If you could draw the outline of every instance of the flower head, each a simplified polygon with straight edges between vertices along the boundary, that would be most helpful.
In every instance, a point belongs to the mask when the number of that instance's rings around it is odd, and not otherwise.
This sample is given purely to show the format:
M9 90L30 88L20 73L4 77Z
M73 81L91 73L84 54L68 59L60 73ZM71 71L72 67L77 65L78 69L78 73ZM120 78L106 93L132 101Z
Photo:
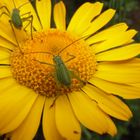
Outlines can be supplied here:
M0 119L0 134L6 134L14 140L18 140L33 139L38 129L40 123L42 123L44 137L49 140L62 140L66 139L71 140L80 140L81 134L81 124L91 130L101 134L107 133L113 136L117 133L116 126L109 116L126 121L133 116L127 105L123 103L119 97L130 99L140 98L139 80L140 60L136 57L140 52L140 44L134 42L133 38L136 33L134 29L128 29L128 26L124 23L117 24L101 31L100 29L106 25L115 14L115 10L111 9L105 11L101 13L103 4L99 2L93 3L88 2L84 4L76 11L67 27L66 26L66 10L63 1L56 4L53 9L54 11L53 17L55 22L56 28L51 28L50 24L51 18L51 0L36 0L37 15L28 0L15 0L15 4L5 0L0 4L7 8L11 14L14 7L19 8L23 25L22 29L18 29L14 26L11 18L3 14L0 20L0 81L1 85L0 90L0 108L1 112ZM11 24L8 23L11 19Z

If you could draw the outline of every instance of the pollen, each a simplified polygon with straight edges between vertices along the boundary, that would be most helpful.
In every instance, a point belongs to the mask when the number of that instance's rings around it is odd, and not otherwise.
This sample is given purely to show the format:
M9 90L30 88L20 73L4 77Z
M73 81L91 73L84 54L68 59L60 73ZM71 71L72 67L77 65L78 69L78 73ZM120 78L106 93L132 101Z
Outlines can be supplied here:
M77 91L81 89L94 74L96 70L96 63L95 54L92 47L92 51L91 49L84 39L79 39L78 37L74 36L69 33L65 31L61 31L57 29L50 29L46 31L39 32L33 33L33 39L28 39L24 42L20 44L20 47L16 47L11 54L10 60L11 64L11 69L13 76L16 80L20 84L32 89L37 93L49 97L53 97L59 94L67 94L73 91ZM69 86L66 85L59 80L57 76L58 74L58 69L57 68L61 66L56 64L52 59L57 56L60 56L63 62L61 65L65 64L67 71L71 72L70 76L71 82Z

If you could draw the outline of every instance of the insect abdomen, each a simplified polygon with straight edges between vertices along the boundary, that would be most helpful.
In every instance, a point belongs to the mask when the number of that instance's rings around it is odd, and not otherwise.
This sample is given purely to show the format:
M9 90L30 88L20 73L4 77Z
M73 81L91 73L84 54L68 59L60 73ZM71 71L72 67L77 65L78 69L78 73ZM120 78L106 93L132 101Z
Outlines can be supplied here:
M22 22L19 12L19 10L15 8L15 10L14 8L11 16L11 19L13 24L17 29L21 29L22 27Z
M65 65L64 63L64 65L60 65L60 66L56 68L57 78L60 83L66 86L70 86L71 84L71 78L68 70Z

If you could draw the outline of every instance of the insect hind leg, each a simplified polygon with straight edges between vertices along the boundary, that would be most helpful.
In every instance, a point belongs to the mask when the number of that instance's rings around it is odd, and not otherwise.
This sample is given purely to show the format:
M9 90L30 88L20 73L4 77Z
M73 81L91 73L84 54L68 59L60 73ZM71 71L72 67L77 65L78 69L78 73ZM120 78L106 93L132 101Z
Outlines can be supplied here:
M19 48L21 53L22 53L22 51L20 47L19 43L17 39L16 34L14 30L13 25L11 20L9 20L10 25L14 34L15 39L17 44Z
M0 10L3 9L5 9L8 13L10 17L10 12L8 8L6 6L2 6L1 5Z
M28 17L22 18L22 20L23 22L28 21L28 23L24 28L25 31L26 29L31 23L31 28L30 26L31 32L31 39L33 39L33 34L32 36L33 29L32 31L33 27L33 15L31 15L30 16L31 12L28 12L24 14L21 16L25 15L24 16L28 14L30 15Z
M7 17L10 17L8 13L4 12L3 11L0 15L0 19L3 15L9 16Z
M5 11L3 11L0 15L1 18L3 15L9 16L7 17L10 17L10 12L6 6L2 6L1 8L0 6L0 10L3 9L7 10Z
M72 78L76 78L79 82L80 81L81 86L85 85L86 83L86 81L83 81L79 76L74 73L74 71L70 70L69 69L69 73ZM75 69L75 71L76 71L76 70ZM78 71L77 72L78 74Z

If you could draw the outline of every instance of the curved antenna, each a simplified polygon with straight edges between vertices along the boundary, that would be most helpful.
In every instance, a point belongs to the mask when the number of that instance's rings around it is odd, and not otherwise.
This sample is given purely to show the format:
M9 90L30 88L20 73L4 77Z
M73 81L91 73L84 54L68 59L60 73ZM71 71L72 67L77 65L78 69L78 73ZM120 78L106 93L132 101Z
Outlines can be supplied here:
M23 6L31 2L28 2L30 1L26 2L22 4L17 8L19 9L23 7Z
M63 49L59 51L58 55L67 48L78 41L86 37L90 36L91 35L87 35L85 36L84 36L74 41L68 45L63 48ZM39 52L33 52L27 53L25 54L38 53L45 53L49 54L53 56L56 56L50 52L41 52L37 51Z
M14 8L16 8L16 5L14 0L12 0L14 5Z
M61 53L67 48L73 44L77 42L86 37L87 37L91 35L87 35L85 36L84 36L74 41L68 45L64 47L64 48L59 51L58 55Z
M54 56L55 55L49 52L41 52L37 51L39 52L33 52L27 53L25 54L37 53L44 53L49 54Z

